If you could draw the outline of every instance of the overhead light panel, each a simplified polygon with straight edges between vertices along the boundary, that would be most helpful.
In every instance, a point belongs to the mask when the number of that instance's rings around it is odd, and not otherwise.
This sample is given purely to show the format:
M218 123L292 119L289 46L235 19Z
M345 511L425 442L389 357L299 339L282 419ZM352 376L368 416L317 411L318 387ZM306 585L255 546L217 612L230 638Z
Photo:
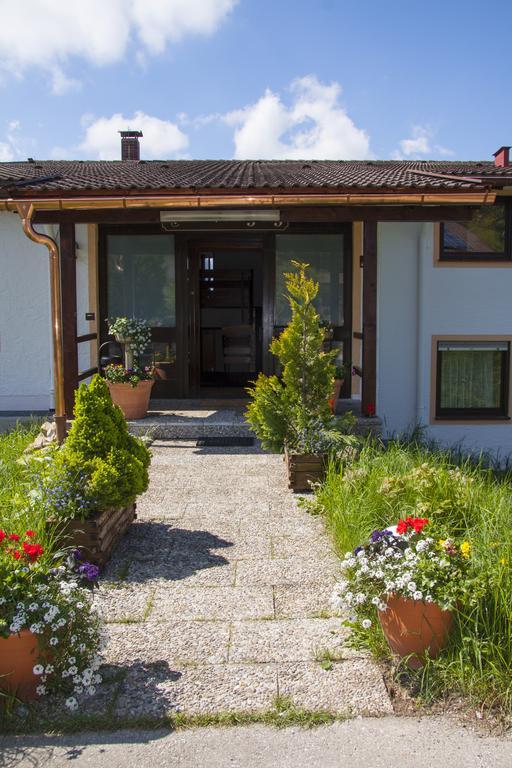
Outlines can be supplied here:
M160 219L161 223L212 222L280 222L280 211L273 209L228 210L196 209L194 210L166 211L160 211Z

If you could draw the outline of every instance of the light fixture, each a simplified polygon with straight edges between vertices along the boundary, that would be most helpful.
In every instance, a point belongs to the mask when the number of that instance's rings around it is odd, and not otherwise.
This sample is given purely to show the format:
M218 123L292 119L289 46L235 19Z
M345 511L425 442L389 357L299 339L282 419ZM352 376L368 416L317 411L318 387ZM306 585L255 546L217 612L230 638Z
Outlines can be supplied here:
M280 211L275 209L221 210L203 209L194 209L196 210L164 211L160 211L160 220L162 223L203 222L276 222L280 221Z

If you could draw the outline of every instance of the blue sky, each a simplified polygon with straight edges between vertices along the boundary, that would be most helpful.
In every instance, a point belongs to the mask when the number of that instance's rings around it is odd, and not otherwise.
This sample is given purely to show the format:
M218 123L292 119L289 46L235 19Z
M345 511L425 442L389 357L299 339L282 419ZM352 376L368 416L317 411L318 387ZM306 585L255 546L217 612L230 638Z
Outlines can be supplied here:
M512 104L507 40L512 21L512 2L503 0L476 2L472 0L315 0L87 0L26 0L22 3L0 0L0 159L118 157L118 128L142 128L142 157L278 157L486 159L502 144L512 143Z

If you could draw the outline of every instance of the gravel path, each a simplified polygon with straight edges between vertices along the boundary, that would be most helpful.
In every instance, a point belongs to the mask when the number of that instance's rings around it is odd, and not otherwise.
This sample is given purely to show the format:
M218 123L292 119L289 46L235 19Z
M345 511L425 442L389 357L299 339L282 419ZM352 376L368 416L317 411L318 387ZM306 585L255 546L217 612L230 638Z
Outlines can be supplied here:
M165 712L210 713L222 711L255 711L269 709L277 695L291 697L297 705L350 714L384 715L392 710L379 670L370 660L343 647L343 628L330 612L329 600L337 564L321 522L297 507L297 501L287 487L282 457L264 454L255 448L197 448L193 442L154 442L150 489L138 502L138 517L104 573L97 603L108 627L108 641L104 654L112 680L93 706L119 716L159 715ZM337 659L330 670L323 669L318 660L326 655Z

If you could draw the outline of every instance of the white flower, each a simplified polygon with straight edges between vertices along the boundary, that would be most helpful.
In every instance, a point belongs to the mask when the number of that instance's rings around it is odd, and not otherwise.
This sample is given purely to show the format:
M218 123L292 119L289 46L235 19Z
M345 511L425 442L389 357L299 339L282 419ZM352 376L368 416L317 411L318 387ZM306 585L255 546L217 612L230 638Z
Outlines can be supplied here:
M68 660L69 663L73 665L76 664L76 658L74 656L70 656Z
M101 683L102 681L102 676L98 674L95 674L93 677L93 683L96 684L96 685Z
M77 673L78 671L76 666L70 666L68 670L68 672L70 676L74 676L78 674Z
M43 674L44 674L44 669L43 665L39 664L38 664L33 667L33 674L39 676Z
M422 600L423 596L422 592L418 590L414 592L413 597L414 600Z
M54 636L55 637L51 637L49 643L52 646L54 646L58 644L58 638Z
M386 611L387 609L387 604L384 602L380 602L378 605L378 610L382 612Z
M48 664L45 669L45 673L48 674L52 674L54 671L54 667L52 664Z
M87 693L91 696L95 694L96 690L97 689L93 686L89 686L87 689Z
M379 597L373 597L371 601L372 604L374 605L378 605L380 601Z
M427 594L425 598L425 601L429 603L431 603L433 602L433 598L432 595L428 594Z
M42 633L43 629L43 628L41 623L33 623L29 628L30 632L34 633L32 634L37 634Z
M83 687L80 685L75 685L74 689L75 693L80 694L83 692Z
M408 591L413 592L415 592L417 588L416 585L417 584L413 581L409 581L407 585L407 587Z
M38 604L33 602L34 603L30 603L28 607L29 610L34 611L38 610L39 607Z
M357 604L363 604L366 600L366 595L365 595L362 593L358 593L355 598L356 605Z
M36 687L36 693L40 696L42 696L46 694L46 689L45 685L40 685Z
M362 622L362 627L365 629L369 629L372 625L372 623L370 619L364 619Z
M66 700L65 705L72 711L76 710L78 707L78 703L75 697L71 696L67 699Z

